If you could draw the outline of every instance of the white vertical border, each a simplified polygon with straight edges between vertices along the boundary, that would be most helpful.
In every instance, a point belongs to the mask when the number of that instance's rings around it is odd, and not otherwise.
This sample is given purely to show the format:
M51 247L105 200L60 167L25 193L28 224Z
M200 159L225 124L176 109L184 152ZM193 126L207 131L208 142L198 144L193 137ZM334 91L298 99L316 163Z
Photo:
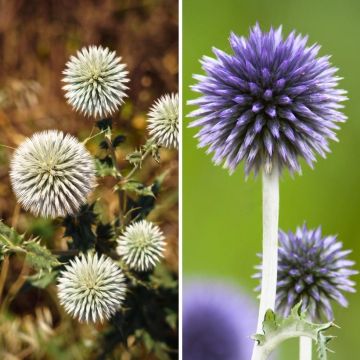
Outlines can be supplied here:
M182 54L183 36L182 32L183 22L182 12L183 8L182 4L182 0L178 0L178 68L179 66L178 75L179 110L179 157L178 180L178 199L179 203L178 210L179 211L178 218L179 235L178 242L178 274L179 280L178 315L178 319L179 359L182 360L182 301L183 279L183 268L182 264L183 246L182 248L183 240L183 224L182 220L183 202L183 189L182 187L183 183L182 179L183 173L183 141L182 143L183 135L183 128L184 124L183 119L183 63Z

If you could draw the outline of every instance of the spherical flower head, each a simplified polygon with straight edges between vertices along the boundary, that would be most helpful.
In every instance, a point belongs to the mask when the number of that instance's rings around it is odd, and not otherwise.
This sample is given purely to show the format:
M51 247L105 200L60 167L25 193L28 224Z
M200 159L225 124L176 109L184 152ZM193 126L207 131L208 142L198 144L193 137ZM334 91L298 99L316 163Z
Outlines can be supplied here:
M343 250L343 244L338 241L336 236L322 236L321 227L310 230L305 225L298 227L295 233L290 231L286 233L280 230L279 235L277 301L277 310L287 317L292 307L302 300L302 309L308 313L311 320L316 321L321 321L323 316L328 320L333 320L332 300L345 307L348 303L342 292L355 292L355 283L348 277L358 273L353 268L354 262L347 258L351 250ZM261 278L261 272L254 277Z
M156 101L148 114L148 129L151 136L157 145L166 147L167 148L178 148L179 124L179 99L178 94L166 94Z
M139 271L148 271L153 269L163 256L165 245L165 238L159 226L145 220L144 220L133 223L127 226L124 232L118 239L118 243L117 252L128 266L133 269Z
M71 56L63 73L65 76L62 81L66 84L63 88L66 91L65 96L68 102L75 110L80 112L87 116L91 116L98 118L113 114L120 106L124 102L124 98L127 96L125 92L128 88L125 84L130 80L127 78L128 72L125 64L121 63L121 57L117 57L115 52L101 46L92 46L83 48L77 52L77 56Z
M329 149L329 140L337 140L335 132L338 128L337 123L345 121L346 117L340 111L346 92L336 88L340 78L335 75L338 70L330 65L329 56L318 57L319 45L307 46L307 38L293 32L284 40L281 27L267 32L262 32L257 24L251 31L249 38L240 37L234 34L230 35L230 45L234 54L228 54L215 48L212 50L217 58L203 57L202 66L207 74L193 76L199 82L192 88L202 96L188 103L198 106L189 116L198 118L189 125L201 127L197 135L200 147L208 147L207 153L214 153L213 160L215 164L223 164L232 173L243 160L245 164L245 171L247 175L253 170L256 174L261 168L270 173L273 166L286 167L292 173L302 171L298 159L303 157L311 167L317 153L324 158Z
M108 319L120 309L125 296L126 290L125 279L121 270L110 258L103 255L99 256L95 254L88 253L88 254L75 257L65 268L60 274L57 285L60 302L71 316L82 322L102 322L106 319Z
M218 281L197 279L190 282L184 286L183 295L183 360L247 360L251 358L251 354L253 343L249 336L256 327L256 317L257 317L255 305L235 286Z
M22 143L16 150L11 161L10 177L12 186L18 201L26 210L37 216L53 218L63 216L75 214L86 201L89 193L96 186L95 175L95 165L92 157L83 144L74 137L57 130L51 130L36 133Z

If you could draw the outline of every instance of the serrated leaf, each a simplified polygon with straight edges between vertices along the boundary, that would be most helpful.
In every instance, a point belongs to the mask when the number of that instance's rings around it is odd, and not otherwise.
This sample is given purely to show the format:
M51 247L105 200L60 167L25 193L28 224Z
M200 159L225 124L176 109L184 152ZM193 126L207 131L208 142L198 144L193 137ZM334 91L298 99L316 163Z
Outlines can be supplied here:
M276 314L271 310L269 309L265 314L265 319L263 323L263 329L264 333L267 333L272 331L276 331L278 326L276 318Z
M32 285L39 288L44 289L49 285L54 282L57 277L58 273L57 271L50 271L52 272L39 273L32 276L29 276L27 279Z
M310 338L317 343L317 352L319 360L326 360L328 351L327 346L328 342L334 337L323 334L326 331L335 326L332 322L321 324L313 323L306 319L306 313L301 311L301 303L295 305L288 317L281 317L271 310L266 311L263 323L263 333L255 335L251 337L257 342L260 350L259 359L266 359L267 357L279 344L288 339L303 336L311 337Z
M24 236L17 233L16 230L10 227L3 223L3 221L0 221L0 248L2 247L7 249L11 249L13 247L19 246L22 242L24 238Z
M60 265L57 259L45 246L41 244L39 238L35 238L24 241L24 235L20 235L13 229L9 227L2 222L0 222L0 255L7 253L24 253L27 264L40 274L52 272L51 271L53 267Z
M327 337L320 333L318 335L318 341L317 354L319 359L321 360L325 360L327 357L327 342L328 342L326 338Z
M102 161L98 159L95 159L95 163L96 173L98 177L103 177L110 176L115 177L117 174L116 169L113 167L112 162L110 165L108 161Z
M45 272L50 272L53 267L60 265L59 261L57 259L45 246L41 245L39 239L30 239L32 240L25 241L22 248L26 251L26 255L25 260L30 266L40 273Z
M140 182L133 180L131 180L122 185L122 190L127 191L133 192L139 195L146 196L150 196L155 197L155 196L152 190L152 185L148 186L146 186Z
M136 166L141 167L142 162L143 158L143 155L141 151L139 150L137 150L132 153L131 153L126 156L126 160L130 162L129 163Z
M146 143L142 147L142 149L144 157L147 156L144 154L151 154L152 158L157 162L159 163L160 161L160 156L159 154L160 146L155 143L153 139L148 139Z
M158 182L156 181L155 181L151 188L153 195L141 195L138 199L134 200L130 198L128 198L128 208L131 212L131 219L145 219L154 208L155 206L155 198L158 194L160 190L160 186Z
M306 312L302 312L302 301L300 301L292 308L290 312L292 317L296 318L297 317L303 319L306 317Z

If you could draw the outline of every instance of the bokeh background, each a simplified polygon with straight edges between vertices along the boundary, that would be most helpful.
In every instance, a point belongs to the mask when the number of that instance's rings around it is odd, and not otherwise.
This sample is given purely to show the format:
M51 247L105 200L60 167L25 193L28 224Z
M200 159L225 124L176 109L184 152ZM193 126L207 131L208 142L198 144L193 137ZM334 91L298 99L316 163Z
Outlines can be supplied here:
M192 74L202 72L198 59L203 55L212 55L211 46L230 52L228 37L231 31L247 36L249 28L257 22L266 30L272 25L276 27L282 24L286 35L293 29L308 35L310 43L316 42L322 45L321 54L332 54L332 64L340 68L341 87L348 90L350 99L346 104L345 112L349 119L339 132L340 143L331 143L332 153L325 159L320 159L313 171L304 164L302 176L296 176L293 180L287 173L280 183L280 227L285 230L292 229L306 221L309 227L322 225L324 234L337 234L345 247L353 249L352 259L356 260L360 270L360 229L359 225L360 203L360 168L359 164L360 152L360 94L359 81L360 27L359 23L360 3L356 0L326 0L312 1L276 0L272 1L264 0L243 1L235 0L212 1L206 0L183 0L183 80L184 116L191 110L185 103L196 95L188 87L193 83ZM220 167L213 166L210 157L202 150L198 150L193 136L197 130L185 128L189 120L184 117L183 146L183 220L184 226L183 239L183 268L186 276L197 274L230 278L242 286L256 300L256 296L252 289L258 284L251 277L254 271L253 267L259 261L255 254L261 250L261 178L245 180L243 170L239 169L232 177ZM338 337L330 343L330 348L336 352L329 355L329 359L350 359L358 356L358 329L357 321L360 317L360 291L354 295L348 295L350 309L335 307L336 322L341 328L332 333ZM297 340L287 343L281 348L279 359L297 359Z
M48 1L0 0L0 144L11 148L0 146L0 217L6 224L15 226L18 232L39 235L50 249L65 250L64 228L57 222L32 217L17 206L9 182L9 160L14 148L35 131L55 128L75 135L82 140L88 137L94 125L94 121L75 113L66 103L61 86L62 72L69 57L82 47L88 45L102 45L116 51L128 67L130 80L128 98L118 114L114 118L114 131L128 136L126 143L117 149L117 157L121 167L128 166L124 156L146 142L146 115L152 103L165 93L178 91L178 0L60 0ZM0 311L0 359L92 359L92 340L101 329L79 324L66 316L57 301L55 287L51 286L45 290L34 288L25 282L9 305L9 309ZM169 170L155 207L149 219L158 223L164 231L167 241L165 265L169 271L176 273L178 266L178 211L177 202L178 180L178 160L176 151L161 150L161 166L150 159L144 163L139 180L151 181L165 170ZM119 206L106 177L100 183L95 196L102 196L101 218L104 222L113 220ZM0 282L4 285L3 298L7 296L9 289L18 278L29 273L30 269L22 269L22 262L13 258L7 279ZM99 156L98 138L88 143L88 149ZM121 360L130 359L128 351L121 351Z

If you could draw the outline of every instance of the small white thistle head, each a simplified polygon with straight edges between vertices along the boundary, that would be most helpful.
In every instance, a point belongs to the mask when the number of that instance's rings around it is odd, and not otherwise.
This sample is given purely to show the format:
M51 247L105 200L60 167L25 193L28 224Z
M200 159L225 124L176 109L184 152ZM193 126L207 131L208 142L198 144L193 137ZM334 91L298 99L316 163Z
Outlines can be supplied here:
M128 72L125 64L121 63L121 57L117 57L115 52L101 46L92 46L83 48L77 52L77 56L71 56L63 73L65 76L62 81L67 84L62 87L66 91L65 96L68 102L75 110L80 112L87 116L92 116L96 118L110 115L115 112L124 101L124 98L127 96L125 92L128 88L125 84L130 80L127 78Z
M96 186L95 175L95 165L92 157L83 144L74 137L57 130L49 130L36 133L22 143L15 151L11 161L10 170L10 176L12 187L19 203L28 211L37 216L55 218L60 216L73 215L86 202L88 193Z
M178 94L166 94L155 101L148 114L148 127L149 133L157 145L169 148L178 148L179 124L179 99Z
M138 271L147 271L153 269L163 256L165 245L165 238L159 226L145 220L144 220L133 223L127 226L123 234L118 239L118 244L117 251L127 265L131 268Z
M60 274L57 285L60 302L71 316L81 321L91 322L104 321L104 319L108 319L120 309L124 299L126 291L125 278L121 270L110 258L103 255L99 256L95 254L88 253L74 258L65 268Z

